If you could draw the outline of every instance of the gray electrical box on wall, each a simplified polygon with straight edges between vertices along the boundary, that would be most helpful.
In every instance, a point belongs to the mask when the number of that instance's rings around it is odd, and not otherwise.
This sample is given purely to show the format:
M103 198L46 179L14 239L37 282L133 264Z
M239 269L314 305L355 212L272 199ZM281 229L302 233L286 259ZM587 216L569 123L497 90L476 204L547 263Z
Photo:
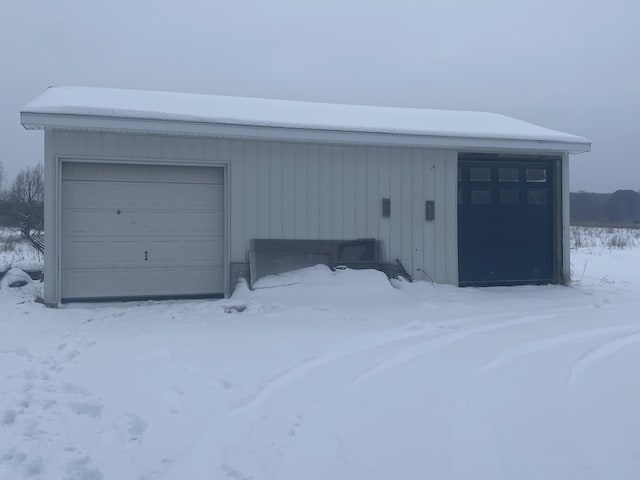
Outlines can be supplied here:
M383 197L382 202L382 216L385 217L390 217L391 209L390 202L390 198L386 197Z
M435 216L435 202L433 201L426 201L425 216L426 221L430 221L434 220Z

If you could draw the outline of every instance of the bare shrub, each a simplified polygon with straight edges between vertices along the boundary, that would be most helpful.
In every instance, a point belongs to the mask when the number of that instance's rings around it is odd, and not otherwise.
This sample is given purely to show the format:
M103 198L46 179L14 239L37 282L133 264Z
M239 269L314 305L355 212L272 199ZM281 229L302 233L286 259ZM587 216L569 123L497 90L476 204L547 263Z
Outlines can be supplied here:
M636 247L640 245L640 230L631 228L597 227L571 226L570 229L570 248L574 249L583 248L613 248L620 249Z
M44 173L42 163L32 167L28 167L20 172L14 180L6 193L2 195L0 209L0 221L3 225L19 228L22 237L30 242L32 246L42 253L44 247L40 235L43 229L44 219Z
M13 238L9 238L7 239L3 239L0 243L0 252L6 253L13 252L15 249L18 242L18 239Z
M21 240L21 235L17 230L9 228L4 228L0 227L0 252L5 253L10 253L16 250L17 245Z
M629 246L629 239L621 235L615 234L610 237L608 241L608 246L611 248L624 248L628 246Z

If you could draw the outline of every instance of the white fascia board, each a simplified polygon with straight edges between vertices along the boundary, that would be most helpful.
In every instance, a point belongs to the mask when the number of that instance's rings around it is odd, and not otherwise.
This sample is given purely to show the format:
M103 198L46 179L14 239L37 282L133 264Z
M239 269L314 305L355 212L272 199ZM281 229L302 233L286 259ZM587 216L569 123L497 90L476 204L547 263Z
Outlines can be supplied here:
M27 129L62 129L132 133L152 133L198 136L207 136L263 140L352 144L395 146L419 146L435 148L467 150L506 150L581 153L591 151L591 143L551 141L547 140L494 138L447 136L435 136L393 133L385 133L314 129L222 124L201 122L181 122L151 119L135 119L131 118L52 114L21 112L21 124Z

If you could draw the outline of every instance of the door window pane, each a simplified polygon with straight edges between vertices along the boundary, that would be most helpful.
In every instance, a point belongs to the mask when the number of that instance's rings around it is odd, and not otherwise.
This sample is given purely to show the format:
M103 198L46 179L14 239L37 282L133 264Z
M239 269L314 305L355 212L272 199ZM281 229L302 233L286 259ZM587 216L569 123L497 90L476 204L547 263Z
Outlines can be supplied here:
M499 182L519 182L519 168L499 168L498 170Z
M472 190L470 197L470 203L476 205L491 205L491 190Z
M547 182L546 173L546 169L542 168L526 168L526 176L527 182Z
M517 190L500 190L499 200L501 205L517 205L520 203L519 198L520 192Z
M529 190L527 193L527 203L530 205L547 205L547 190Z
M469 169L470 181L491 181L491 167L473 167Z

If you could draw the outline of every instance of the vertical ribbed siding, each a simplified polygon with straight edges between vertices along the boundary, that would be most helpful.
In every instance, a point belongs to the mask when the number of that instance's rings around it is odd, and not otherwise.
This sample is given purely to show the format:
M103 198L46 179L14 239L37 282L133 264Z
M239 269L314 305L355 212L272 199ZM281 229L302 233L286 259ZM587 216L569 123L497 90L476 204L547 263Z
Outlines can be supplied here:
M354 237L363 238L367 236L367 223L368 219L367 210L368 195L367 188L367 167L366 150L363 148L354 148L350 155L353 160L352 164L353 166L355 187L354 188Z
M395 212L394 202L391 196L390 171L388 149L384 148L377 148L373 155L378 166L378 177L377 181L378 187L378 193L375 204L368 205L376 211L377 223L377 228L375 228L373 237L377 238L381 243L382 260L386 262L392 262L390 251L391 251L391 241L390 236L391 228L390 224ZM390 198L391 202L391 213L390 217L384 218L381 216L382 206L381 202L383 198ZM377 235L374 234L377 230Z
M421 280L425 279L425 274L417 269L428 271L428 267L425 263L425 252L429 244L428 239L428 235L432 222L426 222L422 206L429 200L434 200L428 196L429 192L429 185L424 185L424 172L426 168L429 168L428 161L421 156L422 152L413 150L411 153L407 170L410 176L411 199L416 199L416 205L411 212L411 216L409 220L412 225L418 225L424 222L425 228L421 229L417 228L413 228L411 237L412 245L412 253L414 268L414 278Z
M453 151L400 147L359 146L259 141L154 135L135 135L100 133L53 132L48 138L47 162L54 163L56 157L104 161L203 165L228 164L230 262L246 262L250 238L344 239L371 237L381 240L382 261L391 262L400 259L408 271L417 279L426 279L420 269L439 282L457 284L457 204L457 154ZM428 199L435 201L435 221L425 221L425 203ZM391 197L391 218L382 218L382 197ZM53 167L48 165L48 178Z
M399 213L400 230L401 234L399 239L400 243L401 253L399 258L404 265L409 265L410 271L413 271L413 277L416 274L415 269L420 263L413 249L414 238L412 228L405 231L404 225L418 225L422 227L414 230L423 231L426 225L424 216L420 219L414 220L423 208L424 203L423 196L420 191L414 191L411 177L412 173L411 150L407 149L402 149L400 159L402 167L399 177L399 195L401 202L401 209Z
M244 236L249 235L256 237L259 231L258 206L259 179L257 174L258 170L258 154L256 144L248 142L243 145L243 156L242 169L240 174L242 177L242 196L243 202L246 206L241 210L242 214L241 222L243 223ZM250 206L254 206L254 208L247 208Z
M321 183L320 146L312 144L305 147L302 145L299 158L305 158L306 168L302 167L297 167L304 172L303 178L304 184L301 190L302 192L306 187L306 198L307 238L320 238L321 227L320 226L321 220L320 212L321 192L322 188Z

